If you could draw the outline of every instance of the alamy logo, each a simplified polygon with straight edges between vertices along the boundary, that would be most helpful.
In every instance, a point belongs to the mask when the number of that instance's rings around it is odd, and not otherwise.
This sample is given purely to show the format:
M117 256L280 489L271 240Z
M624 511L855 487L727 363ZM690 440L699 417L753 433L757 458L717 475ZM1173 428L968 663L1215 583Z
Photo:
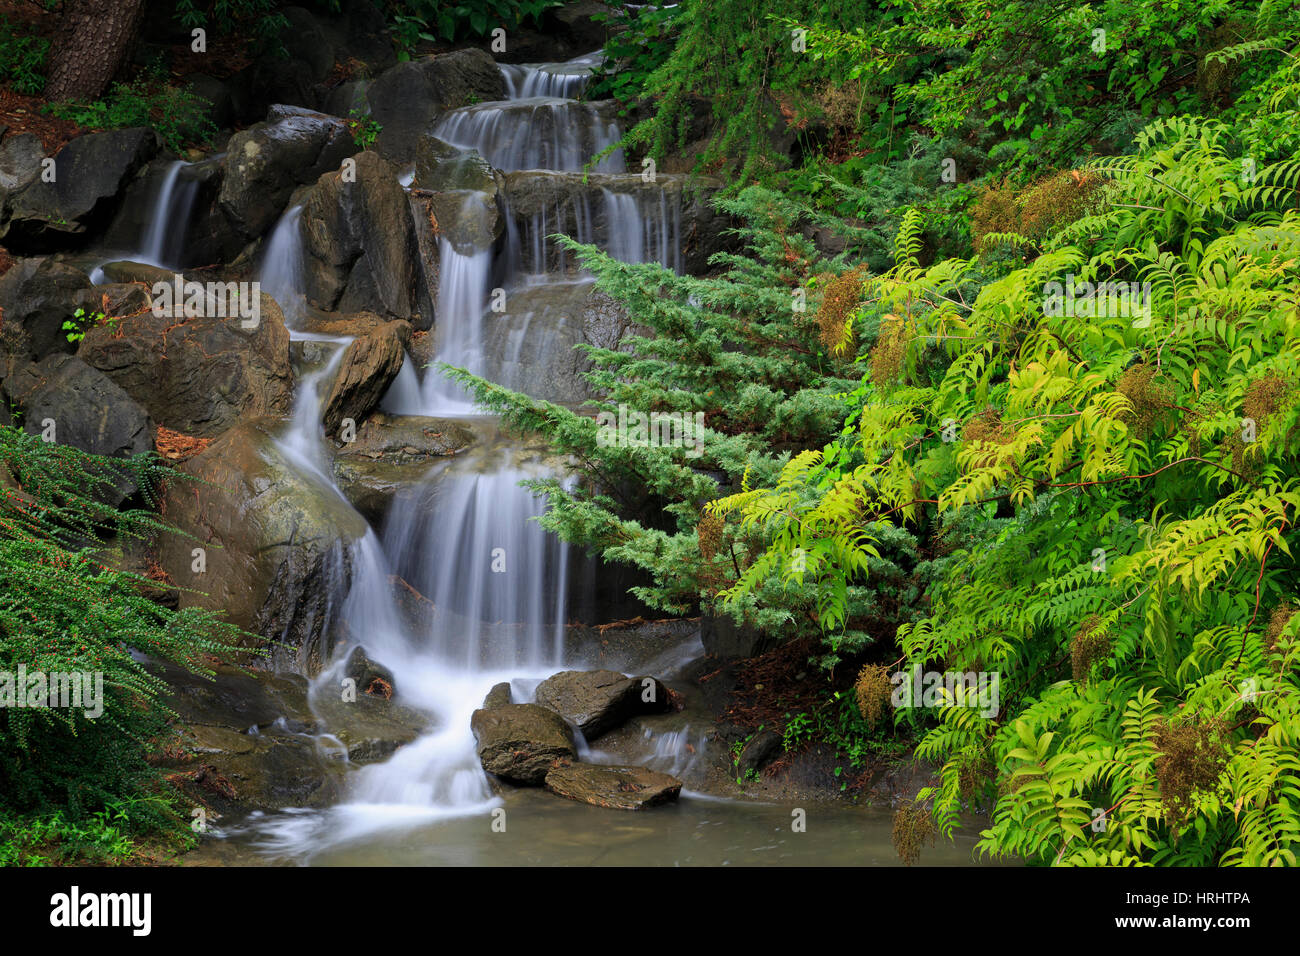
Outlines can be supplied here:
M93 927L130 927L134 936L148 936L151 931L151 893L81 893L78 886L73 885L68 893L54 894L50 900L52 908L50 916L50 926L64 928Z
M152 287L152 311L156 316L213 317L219 318L236 317L243 319L241 328L256 329L260 323L260 283L256 281L207 282L185 281L182 275L174 274L172 283L158 281Z
M897 671L889 678L894 688L890 700L895 708L926 707L959 707L978 708L982 716L989 718L996 716L999 710L1000 672L993 672L923 671L918 664L909 671Z
M103 672L56 672L48 673L38 670L28 671L24 664L20 664L16 672L0 671L0 707L43 709L47 708L82 709L88 719L96 719L103 714Z
M705 427L705 413L658 412L646 413L630 409L624 404L619 404L617 413L605 411L599 413L596 420L598 425L597 442L598 447L679 447L688 449L684 455L690 459L703 456L703 435Z
M1132 318L1132 328L1148 328L1151 324L1151 284L1132 282L1078 282L1075 274L1067 274L1064 284L1052 280L1044 285L1044 315L1048 317L1105 318Z

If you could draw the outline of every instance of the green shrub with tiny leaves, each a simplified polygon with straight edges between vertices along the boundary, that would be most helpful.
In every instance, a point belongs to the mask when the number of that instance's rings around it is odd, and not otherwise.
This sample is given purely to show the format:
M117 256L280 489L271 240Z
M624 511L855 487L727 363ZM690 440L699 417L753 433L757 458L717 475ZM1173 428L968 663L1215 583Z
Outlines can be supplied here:
M777 480L713 503L710 513L774 542L750 570L821 548L804 581L839 626L852 626L848 589L870 584L873 548L898 526L915 529L923 553L944 556L922 598L927 614L896 629L906 665L1000 674L1000 711L988 718L972 707L946 706L918 746L917 756L942 763L942 783L921 793L940 832L951 835L968 809L992 808L978 847L989 854L1058 865L1295 865L1300 838L1300 652L1296 552L1300 511L1300 164L1284 138L1270 144L1258 131L1300 125L1300 49L1292 43L1249 95L1259 110L1250 116L1174 116L1151 123L1136 137L1134 154L1085 167L1107 181L1102 209L1040 237L984 236L985 246L1012 245L1017 255L921 262L923 215L910 212L899 231L894 268L862 281L861 301L843 334L877 329L861 387L851 394L854 429L823 449L794 455ZM1061 309L1053 295L1072 282L1140 284L1150 308ZM747 604L762 590L762 575L744 574L723 596Z
M168 685L136 655L209 674L206 655L229 656L241 632L198 608L175 611L145 596L155 583L105 566L99 556L107 543L172 532L149 510L118 510L103 503L105 491L127 477L139 487L147 503L152 503L161 479L182 477L149 455L124 460L95 457L10 427L0 427L0 628L0 673L14 677L21 665L27 672L103 674L103 713L88 717L84 708L0 707L0 812L15 818L49 819L50 813L69 823L88 820L114 806L128 806L120 823L134 832L177 828L176 796L146 759L174 737L173 712L164 704Z

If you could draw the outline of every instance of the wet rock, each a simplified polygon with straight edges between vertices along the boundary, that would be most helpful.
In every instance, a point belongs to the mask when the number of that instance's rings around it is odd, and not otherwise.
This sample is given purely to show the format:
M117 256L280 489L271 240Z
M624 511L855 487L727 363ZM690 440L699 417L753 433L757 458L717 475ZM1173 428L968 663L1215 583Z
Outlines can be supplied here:
M33 133L24 133L13 136L6 136L0 143L0 221L3 221L3 211L9 196L19 192L35 181L40 175L42 162L45 158L45 152L40 138Z
M482 710L490 710L513 703L511 687L510 682L500 682L491 688L485 698L482 706Z
M260 236L278 219L296 186L313 183L328 171L337 171L343 160L359 150L344 120L300 108L278 105L271 107L267 121L233 134L227 148L226 170L219 196L219 205L248 240Z
M6 247L18 254L53 251L82 244L97 230L107 224L126 183L158 151L158 137L150 128L132 128L83 135L72 140L56 155L53 182L39 177L9 199L9 221L3 236Z
M352 546L367 533L368 524L327 486L307 479L283 457L274 438L281 426L278 421L258 420L237 425L181 467L200 482L170 481L162 509L165 520L197 540L177 535L165 535L159 550L160 563L181 590L181 604L225 611L229 621L261 636L285 643L274 648L273 659L281 668L314 675L325 657L321 649L332 625L338 594L346 592L351 579Z
M769 729L764 729L754 735L743 748L737 760L737 774L740 778L745 779L761 770L779 756L783 748L782 736Z
M358 692L390 699L395 688L393 675L391 670L369 658L362 646L354 646L349 653L340 671L340 679L352 679Z
M665 712L671 705L667 687L655 678L629 677L615 671L597 670L593 671L563 671L544 680L537 688L536 699L539 704L555 711L582 733L588 741L595 739L637 714Z
M583 763L571 763L553 768L545 775L545 785L548 790L558 795L599 807L626 810L639 810L677 800L682 787L681 781L671 776L641 767L598 765Z
M74 352L77 346L69 341L62 323L74 317L77 308L85 308L93 303L92 285L84 272L53 259L19 259L0 279L0 352L35 362L55 352Z
M411 327L406 321L388 323L362 335L348 345L324 403L322 418L326 434L335 436L345 418L361 423L378 404L401 369L405 356L405 348L410 339Z
M477 743L477 752L485 771L519 784L540 785L557 761L568 761L577 758L572 731L560 716L547 708L533 704L505 704L494 708L476 710L471 717L471 727Z
M393 318L410 319L418 312L417 295L419 249L407 195L397 181L396 170L375 153L367 151L356 156L356 182L347 182L336 172L321 175L308 195L302 218L306 253L306 295L312 306L327 310L349 312L373 309Z
M253 329L241 316L173 316L160 309L124 318L111 327L97 326L86 333L77 354L88 364L103 371L149 412L156 422L189 435L210 438L247 419L288 414L292 401L292 373L289 358L289 335L279 308L271 297L262 293L259 302L260 313Z
M477 102L504 99L506 83L491 56L481 50L462 49L451 52L399 63L367 85L366 95L371 114L383 127L376 142L376 149L388 159L408 162L413 156L419 139L443 112Z
M23 412L27 433L38 435L52 427L55 442L98 455L125 458L152 450L154 446L154 426L147 413L107 376L73 356L60 353L48 357L18 374L5 379L5 392L17 400ZM91 490L98 500L115 507L137 492L138 486L129 475L107 471Z
M495 192L498 184L496 173L476 150L456 146L430 134L424 134L416 146L414 186L434 192L448 190L469 190L483 192Z
M505 311L488 315L483 328L483 374L492 381L536 398L559 403L577 404L590 397L590 389L582 375L592 367L589 358L575 345L588 344L614 349L633 324L627 310L588 280L568 282L557 280L511 288L505 300Z
M396 495L423 482L432 464L440 458L453 455L473 442L474 434L456 421L418 416L401 416L376 413L359 425L355 441L343 444L337 451L335 459L335 476L340 489L359 511L377 523L386 515Z

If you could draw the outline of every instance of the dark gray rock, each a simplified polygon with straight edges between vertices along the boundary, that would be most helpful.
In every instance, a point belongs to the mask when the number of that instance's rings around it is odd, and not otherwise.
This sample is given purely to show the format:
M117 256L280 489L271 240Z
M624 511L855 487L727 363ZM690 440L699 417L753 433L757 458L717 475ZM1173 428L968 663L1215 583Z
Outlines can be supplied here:
M481 50L463 49L435 56L399 63L368 84L365 92L371 114L383 127L374 147L388 159L405 162L413 157L419 140L443 112L477 102L503 99L505 95L504 79L490 56Z
M292 373L289 360L289 335L277 303L263 292L260 298L260 317L251 330L239 316L180 317L152 310L122 319L111 328L102 326L91 329L80 344L78 355L90 365L104 372L151 413L156 422L189 435L211 438L242 421L263 416L288 414L292 403Z
M636 714L666 712L672 705L666 686L655 678L629 677L615 671L598 670L594 671L564 671L547 678L537 688L536 701L556 712L577 729L590 741L615 728Z
M769 729L764 729L754 735L743 748L737 760L737 775L744 780L752 773L757 773L779 756L783 748L782 736Z
M291 106L277 105L271 107L266 121L234 134L227 147L226 170L219 194L219 205L247 239L261 236L278 218L296 187L316 181L328 171L337 171L343 160L359 150L345 122L338 118Z
M775 647L778 643L775 638L749 626L739 626L727 614L715 615L705 612L701 620L701 637L706 653L724 659L753 657Z
M106 457L129 457L152 450L154 446L154 426L147 413L105 375L70 354L54 354L6 379L4 389L17 400L23 412L26 432L39 436L51 428L54 442ZM133 479L115 470L104 474L93 490L97 498L113 506L119 505L139 489Z
M83 135L72 140L55 156L54 181L48 182L39 177L9 199L9 220L4 236L5 245L13 252L24 254L53 251L81 245L108 222L127 182L158 151L158 137L151 129L132 128Z
M338 172L321 175L308 195L302 217L306 251L306 293L309 303L321 309L348 312L375 310L394 318L411 320L418 312L419 248L407 195L396 179L396 170L376 153L367 151L356 156L356 181L346 181Z

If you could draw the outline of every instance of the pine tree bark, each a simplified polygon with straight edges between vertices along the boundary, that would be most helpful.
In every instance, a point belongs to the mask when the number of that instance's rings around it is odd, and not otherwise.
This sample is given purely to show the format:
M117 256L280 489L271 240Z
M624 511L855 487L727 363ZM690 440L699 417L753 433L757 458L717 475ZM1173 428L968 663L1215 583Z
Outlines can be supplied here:
M119 68L138 27L144 0L65 0L63 22L52 46L49 73L44 95L51 101L96 99L102 94Z

